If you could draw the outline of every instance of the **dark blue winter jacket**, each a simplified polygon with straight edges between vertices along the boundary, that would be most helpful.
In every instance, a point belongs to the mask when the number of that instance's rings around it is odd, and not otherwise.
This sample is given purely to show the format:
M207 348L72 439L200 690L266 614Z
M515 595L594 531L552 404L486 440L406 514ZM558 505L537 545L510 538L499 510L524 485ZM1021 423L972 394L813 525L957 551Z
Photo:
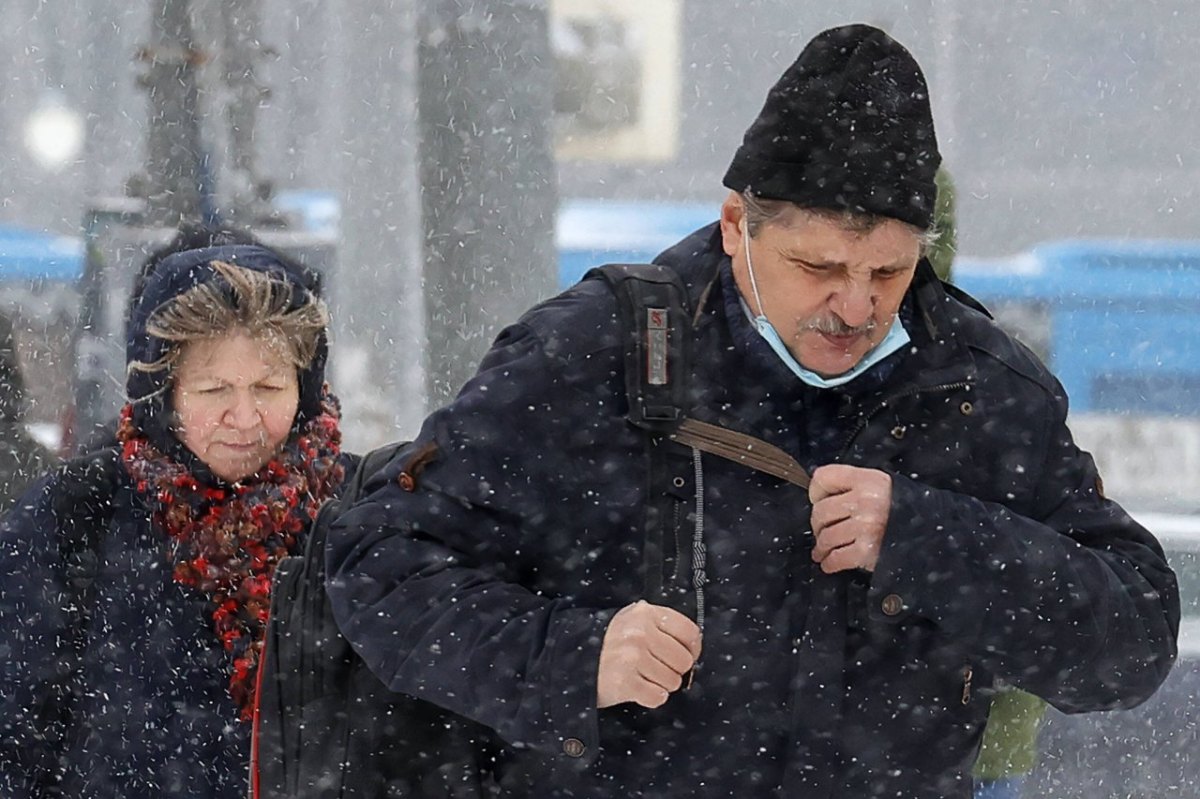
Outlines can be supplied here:
M969 304L950 295L922 263L902 314L913 344L841 389L822 391L803 386L768 349L742 315L716 225L698 232L659 258L682 274L696 311L690 385L693 417L765 439L810 466L837 461L888 471L894 498L876 571L825 575L811 560L810 505L804 490L744 466L666 443L664 485L648 485L646 438L627 422L622 339L615 298L602 280L588 280L535 308L506 330L455 401L428 418L415 446L436 445L415 459L399 458L372 481L370 493L334 523L328 554L331 600L342 630L385 683L493 727L509 745L496 767L502 795L513 797L970 797L970 774L996 679L1021 687L1070 712L1132 706L1153 693L1173 663L1179 612L1175 580L1155 539L1105 496L1093 462L1070 438L1063 389L1036 359ZM665 594L650 599L704 612L703 651L691 685L656 710L630 705L596 710L597 660L607 623L618 609L642 597L646 562L661 567ZM661 558L644 559L643 512L652 504L671 520ZM702 566L703 592L691 585Z
M249 725L240 722L228 691L228 661L212 631L210 598L174 582L162 533L153 527L124 470L118 467L111 516L100 535L87 636L79 682L85 688L73 707L77 722L65 745L64 797L244 797L249 749ZM31 488L3 525L0 558L0 669L0 729L0 795L22 799L39 796L30 783L37 762L53 771L59 744L39 741L38 709L45 700L46 683L65 660L63 632L71 623L63 599L77 594L66 585L56 540L59 529L52 496L62 488L50 476Z

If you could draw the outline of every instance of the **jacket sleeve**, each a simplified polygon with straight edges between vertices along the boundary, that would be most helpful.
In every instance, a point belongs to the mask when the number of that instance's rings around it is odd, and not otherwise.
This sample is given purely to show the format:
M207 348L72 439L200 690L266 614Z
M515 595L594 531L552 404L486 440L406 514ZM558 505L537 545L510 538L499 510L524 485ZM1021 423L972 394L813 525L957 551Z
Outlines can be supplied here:
M400 458L369 482L366 498L345 510L331 527L327 555L329 597L340 628L369 666L391 689L422 698L488 726L513 745L535 748L562 757L566 739L582 741L585 764L597 750L596 679L600 647L613 610L580 606L569 597L542 595L527 587L536 583L537 558L524 556L547 551L545 536L575 536L571 530L547 531L543 518L551 484L561 493L565 467L554 453L570 435L569 414L550 407L558 402L575 402L577 389L531 331L519 325L506 331L456 401L428 419L412 450L435 445L436 454L405 491L397 480Z
M61 737L68 731L61 723L50 722L47 710L53 683L66 677L72 666L64 634L70 622L65 607L68 597L62 578L64 571L58 564L59 537L50 499L55 484L53 478L47 477L35 482L0 522L0 795L7 797L29 797L41 795L35 785L55 769Z
M891 513L881 555L871 581L870 608L876 622L895 623L916 620L934 624L990 674L1042 697L1066 713L1131 707L1147 699L1163 681L1175 659L1180 610L1176 580L1156 539L1105 495L1092 457L1077 448L1066 425L1067 400L1059 393L1048 416L1043 466L1032 475L1036 485L1026 516L1005 506L929 486L894 474ZM902 600L902 612L888 616L882 609L896 610L895 596Z

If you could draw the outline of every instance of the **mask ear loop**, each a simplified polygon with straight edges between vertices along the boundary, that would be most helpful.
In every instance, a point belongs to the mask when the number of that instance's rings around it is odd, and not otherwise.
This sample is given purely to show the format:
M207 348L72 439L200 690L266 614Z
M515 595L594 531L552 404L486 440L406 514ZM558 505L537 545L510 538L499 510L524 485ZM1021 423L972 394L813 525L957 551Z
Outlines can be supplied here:
M743 215L740 221L740 225L742 230L747 266L753 293L758 307L757 312L757 316L765 318L765 314L757 286L750 252L748 227L744 210Z

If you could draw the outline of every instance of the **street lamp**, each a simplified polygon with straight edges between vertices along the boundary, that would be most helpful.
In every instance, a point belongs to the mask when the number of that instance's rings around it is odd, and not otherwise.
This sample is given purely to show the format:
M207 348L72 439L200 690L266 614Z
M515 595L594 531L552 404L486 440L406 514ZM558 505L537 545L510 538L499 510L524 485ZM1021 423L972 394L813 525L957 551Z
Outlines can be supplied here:
M59 92L47 91L38 100L34 109L26 119L24 127L24 145L37 163L48 171L59 172L79 155L84 139L84 124L81 114L69 107Z

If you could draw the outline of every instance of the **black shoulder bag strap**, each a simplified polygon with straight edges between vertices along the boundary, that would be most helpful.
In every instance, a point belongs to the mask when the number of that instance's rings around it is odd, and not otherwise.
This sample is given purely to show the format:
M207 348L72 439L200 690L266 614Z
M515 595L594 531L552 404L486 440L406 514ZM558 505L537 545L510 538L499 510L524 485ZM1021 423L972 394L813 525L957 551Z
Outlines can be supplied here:
M74 703L80 690L79 672L94 601L94 582L99 566L99 546L113 511L112 507L120 452L115 446L77 457L59 466L50 507L56 524L58 578L63 587L62 601L68 620L52 679L47 688L39 713L40 726L43 733L59 753L64 750L73 732ZM57 772L43 777L43 796L60 796L60 767Z

